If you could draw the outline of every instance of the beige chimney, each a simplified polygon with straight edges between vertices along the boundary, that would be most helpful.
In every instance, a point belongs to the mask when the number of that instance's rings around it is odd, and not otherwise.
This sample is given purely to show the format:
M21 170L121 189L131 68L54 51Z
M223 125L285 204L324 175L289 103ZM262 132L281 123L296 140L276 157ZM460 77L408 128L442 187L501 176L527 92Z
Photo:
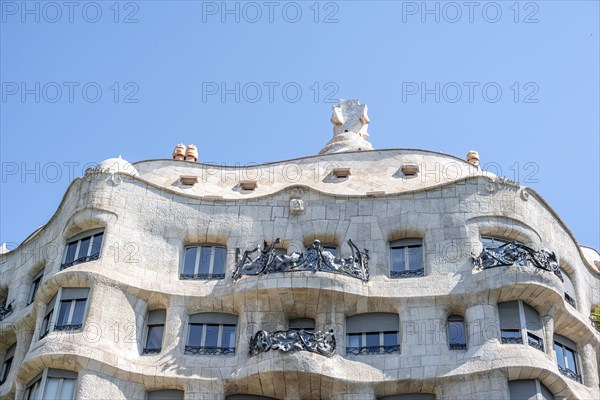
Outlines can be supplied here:
M477 151L472 150L467 153L467 155L466 160L473 165L479 167L480 165L480 159L479 155Z
M185 161L193 162L197 162L198 156L197 147L193 144L191 144L187 146L185 153Z
M174 160L181 160L181 161L185 160L185 153L186 149L185 145L184 145L180 143L180 144L177 145L174 150L172 156Z

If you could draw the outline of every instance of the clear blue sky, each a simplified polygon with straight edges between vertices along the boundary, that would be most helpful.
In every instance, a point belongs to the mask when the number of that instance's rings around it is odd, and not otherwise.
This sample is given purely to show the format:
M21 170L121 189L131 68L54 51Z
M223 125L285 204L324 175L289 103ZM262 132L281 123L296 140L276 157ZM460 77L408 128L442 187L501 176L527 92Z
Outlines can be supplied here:
M598 1L551 1L478 3L471 9L463 3L427 2L428 14L420 2L380 1L304 2L227 2L231 15L224 12L221 2L178 1L98 2L75 2L74 6L36 1L12 2L1 0L1 146L0 242L19 243L52 216L73 176L81 176L83 165L119 155L130 161L170 157L175 143L197 144L201 161L234 164L259 163L316 154L331 137L329 98L358 98L369 105L371 141L376 148L422 148L463 157L469 149L479 150L483 164L496 163L505 175L537 190L562 217L581 244L600 247L599 226L599 131L599 10ZM220 86L222 82L232 91L222 100ZM430 93L421 98L421 82Z

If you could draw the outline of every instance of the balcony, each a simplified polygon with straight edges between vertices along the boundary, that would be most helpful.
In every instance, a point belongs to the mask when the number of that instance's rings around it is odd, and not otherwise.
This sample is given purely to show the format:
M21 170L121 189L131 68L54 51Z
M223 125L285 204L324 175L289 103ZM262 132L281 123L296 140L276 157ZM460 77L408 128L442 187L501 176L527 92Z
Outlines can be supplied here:
M564 368L560 366L558 366L558 368L561 374L577 382L582 383L582 379L581 375L576 373L570 369L568 368Z
M385 345L383 346L376 346L354 347L346 347L346 354L361 355L378 355L400 353L400 345Z
M449 349L452 350L465 350L467 349L467 345L464 343L450 343L449 345Z
M161 352L162 348L160 347L156 348L144 348L142 352L142 354L157 354Z
M219 355L217 356L226 355L235 355L236 347L226 347L204 346L185 346L185 350L184 354L191 355Z
M91 261L98 260L99 256L99 253L96 253L89 256L87 256L81 257L73 261L66 263L61 264L60 270L62 271L63 270L77 264L84 263Z
M2 321L13 312L12 303L10 303L6 306L4 305L0 306L0 321Z
M411 270L395 271L390 271L390 277L393 278L404 278L417 277L424 276L424 268L420 268L420 269Z
M73 331L78 330L82 328L82 324L65 324L61 325L55 325L54 330L55 331Z
M180 274L180 279L183 280L217 280L226 278L224 273L222 274Z

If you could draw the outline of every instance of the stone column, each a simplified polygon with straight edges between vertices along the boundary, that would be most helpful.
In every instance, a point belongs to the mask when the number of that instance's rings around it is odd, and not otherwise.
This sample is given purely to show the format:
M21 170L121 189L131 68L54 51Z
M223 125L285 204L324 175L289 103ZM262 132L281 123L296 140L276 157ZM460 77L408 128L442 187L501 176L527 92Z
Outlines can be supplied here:
M490 340L499 339L499 322L497 318L497 312L495 306L488 304L479 304L477 305L473 305L467 308L465 314L465 326L467 338L467 345L470 350L474 347L483 345Z

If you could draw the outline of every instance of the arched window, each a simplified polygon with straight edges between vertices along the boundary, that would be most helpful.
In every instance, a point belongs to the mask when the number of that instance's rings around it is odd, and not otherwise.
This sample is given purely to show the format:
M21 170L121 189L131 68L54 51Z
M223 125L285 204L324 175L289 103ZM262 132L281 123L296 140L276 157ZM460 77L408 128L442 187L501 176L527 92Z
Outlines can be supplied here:
M448 338L449 348L452 350L462 350L467 348L466 343L466 339L464 322L464 318L459 315L450 315L447 320L448 332Z
M289 329L293 329L309 331L311 332L314 331L315 327L315 320L311 318L297 318L295 319L290 319L288 325Z
M562 375L566 376L582 384L582 378L579 372L579 363L576 344L567 338L557 334L554 334L554 348L556 356L558 368Z
M162 349L162 345L164 329L166 317L166 310L162 309L160 310L153 310L149 312L146 324L146 343L143 352L144 354L159 353Z
M166 390L162 390L152 391L148 392L146 396L146 400L184 400L184 391L181 390L169 389Z
M201 313L190 315L189 319L187 341L185 348L185 354L202 355L230 355L235 354L236 346L236 331L238 316L230 314L214 313Z
M510 397L511 400L555 400L553 395L538 379L530 379L526 380L514 380L508 382Z
M346 318L346 327L347 339L346 350L347 354L361 355L364 354L386 354L397 353L400 351L399 344L399 319L398 314L392 313L367 313L351 316Z
M533 308L520 300L498 304L501 338L502 343L523 344L525 339L527 344L541 351L544 351L543 334L543 327L538 312Z
M423 249L422 239L418 238L412 239L404 239L390 242L390 278L399 278L420 276L424 276Z
M96 260L99 258L104 234L104 228L99 228L93 230L87 231L75 236L68 240L61 266L61 270L77 264Z
M49 332L53 330L60 331L72 331L81 329L83 325L85 317L87 300L89 295L89 288L60 288L58 292L47 305L41 327L40 338L42 338ZM58 312L55 311L58 301Z
M207 244L201 245L186 246L182 271L180 275L180 279L224 279L227 254L227 250L226 246Z
M24 396L24 400L52 399L71 400L75 399L75 391L77 379L77 373L72 371L51 368L46 370L35 378L27 385Z

